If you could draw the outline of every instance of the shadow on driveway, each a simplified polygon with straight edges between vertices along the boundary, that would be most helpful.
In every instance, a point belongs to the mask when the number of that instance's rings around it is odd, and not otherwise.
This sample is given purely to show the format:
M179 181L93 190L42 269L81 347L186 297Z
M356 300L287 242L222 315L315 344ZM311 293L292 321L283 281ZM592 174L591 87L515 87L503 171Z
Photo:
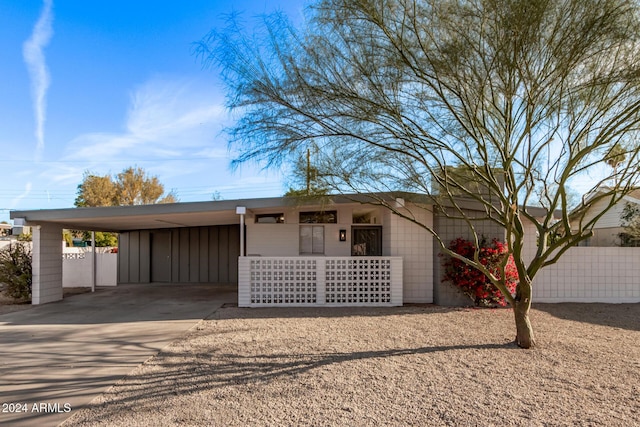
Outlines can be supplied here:
M188 284L183 285L155 284L151 285L123 285L73 297L59 302L37 306L27 310L0 315L0 395L3 403L20 404L21 412L0 413L0 426L5 424L30 426L57 425L134 368L180 337L202 319L208 317L224 304L237 301L236 286ZM65 404L72 409L65 413Z

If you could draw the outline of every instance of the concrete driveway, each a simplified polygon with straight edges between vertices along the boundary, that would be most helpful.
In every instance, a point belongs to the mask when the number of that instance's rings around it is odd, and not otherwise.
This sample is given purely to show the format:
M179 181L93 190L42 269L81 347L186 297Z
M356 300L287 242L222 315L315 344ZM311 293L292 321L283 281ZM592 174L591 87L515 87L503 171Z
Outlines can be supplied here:
M33 426L57 426L141 363L181 336L202 319L210 315L225 303L238 301L235 286L188 284L154 284L150 285L121 285L114 288L100 289L94 293L75 295L60 302L37 306L27 310L0 315L0 425Z

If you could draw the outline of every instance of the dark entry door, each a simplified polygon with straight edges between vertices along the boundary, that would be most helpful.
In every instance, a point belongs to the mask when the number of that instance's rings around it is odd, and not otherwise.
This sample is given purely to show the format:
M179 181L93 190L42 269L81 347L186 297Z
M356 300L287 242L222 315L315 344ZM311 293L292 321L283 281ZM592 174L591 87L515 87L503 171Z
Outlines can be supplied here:
M151 282L171 282L171 231L153 231L150 235L151 257Z
M382 256L382 231L381 227L375 226L361 226L355 227L352 228L352 256Z

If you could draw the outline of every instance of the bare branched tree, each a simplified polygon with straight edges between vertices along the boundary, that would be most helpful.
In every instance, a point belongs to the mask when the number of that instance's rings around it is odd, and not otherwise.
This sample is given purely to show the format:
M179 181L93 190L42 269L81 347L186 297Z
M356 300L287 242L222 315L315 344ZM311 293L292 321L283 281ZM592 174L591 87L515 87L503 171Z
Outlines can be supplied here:
M320 150L315 164L328 187L338 192L375 193L401 190L428 195L437 213L466 223L479 246L478 220L502 227L520 279L515 296L508 293L504 284L506 257L501 274L492 274L477 259L461 260L484 272L505 296L514 310L518 345L529 349L536 343L528 315L532 299L532 280L541 269L556 262L569 248L590 237L594 223L636 185L638 178L638 127L640 123L640 35L638 3L627 0L320 0L308 10L303 28L294 28L280 13L265 17L263 31L249 35L234 18L227 29L213 33L198 46L206 62L220 66L229 91L228 104L241 116L230 131L233 146L242 152L235 162L254 160L276 167L312 144ZM592 199L570 210L567 190L573 184L588 179L595 187L614 181ZM436 230L381 198L376 201L426 228L449 256L463 258L449 250ZM523 257L527 221L535 224L538 246L533 260ZM586 215L592 205L606 199L605 211ZM624 156L625 162L610 169L611 156ZM547 209L543 217L531 213L534 204ZM469 202L476 206L470 216Z

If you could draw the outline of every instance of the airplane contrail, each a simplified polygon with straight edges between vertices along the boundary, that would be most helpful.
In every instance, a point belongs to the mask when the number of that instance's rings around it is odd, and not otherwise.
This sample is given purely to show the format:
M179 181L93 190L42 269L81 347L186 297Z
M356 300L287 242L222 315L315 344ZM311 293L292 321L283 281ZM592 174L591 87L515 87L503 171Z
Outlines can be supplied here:
M34 27L30 38L23 43L23 56L28 69L31 81L31 87L36 124L35 136L37 141L35 158L36 162L40 160L44 149L44 126L46 119L46 96L50 81L50 76L47 67L43 50L48 44L53 34L52 23L53 19L52 8L52 0L44 0L41 13Z

